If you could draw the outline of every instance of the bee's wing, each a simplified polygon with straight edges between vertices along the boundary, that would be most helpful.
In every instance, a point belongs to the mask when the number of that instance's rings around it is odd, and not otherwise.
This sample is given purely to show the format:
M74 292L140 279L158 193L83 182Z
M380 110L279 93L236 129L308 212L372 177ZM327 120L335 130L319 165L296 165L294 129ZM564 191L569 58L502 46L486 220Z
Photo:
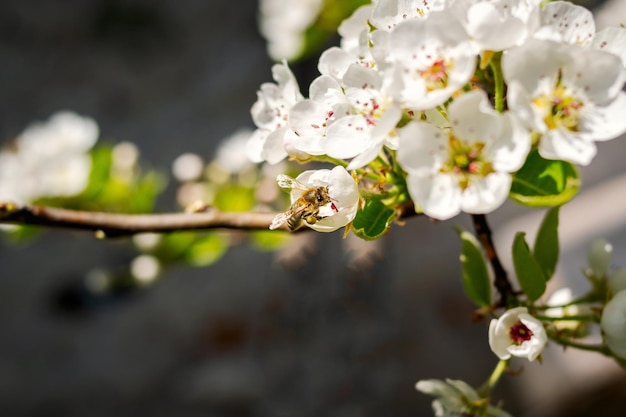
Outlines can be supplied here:
M278 213L274 218L270 226L269 227L270 230L274 230L281 227L283 225L288 221L291 216L291 211L285 211L287 212Z
M291 190L291 189L303 191L307 190L309 188L295 179L287 175L283 174L279 174L277 177L277 182L280 187L287 190Z

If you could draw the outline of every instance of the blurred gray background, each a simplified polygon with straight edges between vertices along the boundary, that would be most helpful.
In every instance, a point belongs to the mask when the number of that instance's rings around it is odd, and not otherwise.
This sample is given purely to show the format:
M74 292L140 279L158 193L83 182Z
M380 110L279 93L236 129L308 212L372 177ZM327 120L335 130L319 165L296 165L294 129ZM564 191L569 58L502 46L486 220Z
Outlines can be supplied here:
M381 240L381 254L369 267L350 264L340 233L317 236L317 246L301 269L284 269L271 254L258 252L247 245L236 246L217 264L204 268L177 267L168 270L153 287L105 300L92 298L79 290L86 273L96 267L113 268L128 262L134 256L128 240L100 241L85 233L51 230L29 244L0 246L0 416L305 416L429 416L431 399L413 390L417 379L452 377L479 386L489 375L497 360L487 346L487 323L471 323L472 304L462 294L455 223L469 228L467 216L461 216L438 225L420 218L410 219ZM167 171L175 157L189 150L210 159L218 142L242 126L251 126L249 111L259 85L271 79L269 60L256 28L257 4L252 0L234 2L153 0L29 1L5 0L0 3L0 139L7 142L33 120L44 120L57 110L69 109L96 118L102 130L101 140L136 142L146 164ZM503 399L506 410L521 416L611 416L624 405L626 378L613 362L588 353L566 352L553 345L545 354L545 364L514 362L519 375L504 378L494 397ZM584 192L562 211L564 251L555 286L568 284L583 292L586 245L596 236L606 236L615 246L614 264L626 266L626 199L623 186L625 143L623 138L602 144L593 166L583 169ZM535 231L542 213L508 203L491 218L504 259L510 247L511 230ZM604 14L604 24L626 22L623 2L615 0ZM314 61L293 66L303 92L315 73ZM160 210L175 210L174 198L162 200Z

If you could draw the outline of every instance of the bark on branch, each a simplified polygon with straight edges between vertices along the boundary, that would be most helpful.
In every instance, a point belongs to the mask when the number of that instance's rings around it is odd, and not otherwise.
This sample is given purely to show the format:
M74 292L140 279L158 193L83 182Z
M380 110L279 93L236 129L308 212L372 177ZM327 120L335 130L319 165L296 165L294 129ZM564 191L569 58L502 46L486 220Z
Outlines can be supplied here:
M118 237L150 232L157 233L166 233L180 231L218 229L259 230L268 230L273 219L277 213L269 212L223 212L213 207L205 207L202 211L158 214L120 214L72 210L42 206L26 205L20 206L13 203L6 203L0 202L0 224L16 224L90 231L95 232L100 237ZM409 202L397 208L397 218L399 219L416 215L413 204ZM285 224L278 230L289 230ZM311 230L305 227L298 230Z
M18 206L12 203L0 203L0 223L31 225L92 231L103 237L112 237L125 236L147 232L164 233L177 231L225 228L247 230L267 230L276 213L242 213L222 212L214 208L208 208L204 211L191 213L141 214L116 214L110 213L81 211L39 206Z

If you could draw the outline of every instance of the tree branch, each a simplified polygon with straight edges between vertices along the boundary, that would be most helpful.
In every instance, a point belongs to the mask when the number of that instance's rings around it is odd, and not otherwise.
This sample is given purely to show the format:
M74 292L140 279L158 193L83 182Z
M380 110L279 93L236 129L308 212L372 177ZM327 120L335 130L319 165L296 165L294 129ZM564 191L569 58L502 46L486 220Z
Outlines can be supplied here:
M492 238L492 233L487 222L485 214L473 214L472 217L474 228L494 272L494 284L501 298L498 306L505 307L508 305L508 299L515 294L506 271L502 265L497 254Z
M156 233L166 233L180 231L215 229L262 230L268 230L271 223L277 213L269 212L223 212L213 207L203 207L202 211L158 214L120 214L63 209L44 206L25 205L19 206L13 203L6 203L0 202L0 224L16 224L90 231L95 232L98 237L119 237L151 232ZM411 202L407 202L397 207L397 218L400 219L417 215ZM282 225L278 230L289 230L287 225ZM295 231L311 230L305 226Z
M267 230L276 213L244 213L222 212L214 208L210 207L203 211L190 213L142 214L116 214L110 213L81 211L39 206L18 206L12 203L0 203L0 223L5 223L85 230L92 231L103 237L116 237L148 232L162 233L178 231L223 228L227 228L247 230Z

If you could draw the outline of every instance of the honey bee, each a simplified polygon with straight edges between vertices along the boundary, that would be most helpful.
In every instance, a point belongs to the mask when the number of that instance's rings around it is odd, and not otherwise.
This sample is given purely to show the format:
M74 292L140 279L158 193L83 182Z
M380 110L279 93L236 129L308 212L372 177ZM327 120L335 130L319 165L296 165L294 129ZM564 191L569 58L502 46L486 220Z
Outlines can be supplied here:
M295 230L301 226L303 220L309 224L314 224L326 216L320 215L320 208L330 203L332 211L338 212L338 210L329 194L328 186L309 187L286 175L280 174L277 179L277 182L280 187L286 190L297 190L301 191L300 197L292 203L291 207L287 211L277 214L270 225L270 229L277 229L286 223L290 230Z

